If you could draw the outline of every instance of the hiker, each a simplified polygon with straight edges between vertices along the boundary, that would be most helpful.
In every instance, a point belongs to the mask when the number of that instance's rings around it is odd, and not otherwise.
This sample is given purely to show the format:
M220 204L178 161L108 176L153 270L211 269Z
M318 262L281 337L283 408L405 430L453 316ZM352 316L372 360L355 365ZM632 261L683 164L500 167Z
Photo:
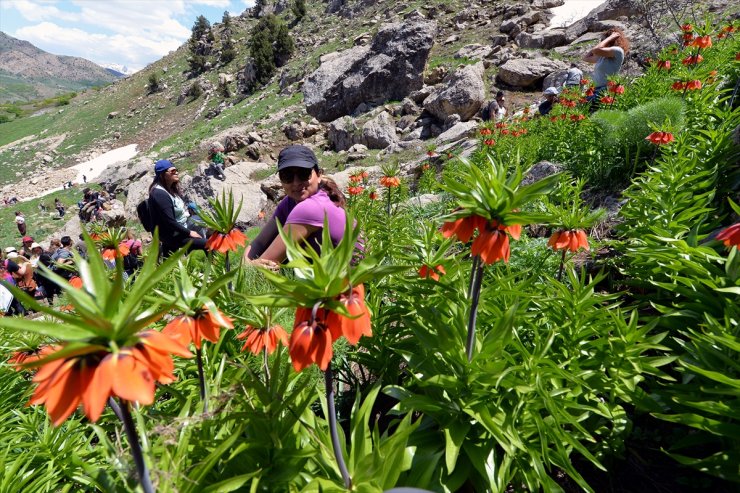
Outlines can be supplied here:
M206 241L198 232L188 229L187 225L188 213L180 186L179 174L177 169L170 160L160 160L155 163L155 177L149 189L150 213L155 226L159 226L159 238L162 245L162 254L166 256L190 243L189 250L204 250Z
M24 236L22 239L22 246L18 251L19 255L21 255L29 259L31 255L32 244L34 243L34 238L30 236Z
M583 77L583 72L579 69L575 63L571 63L570 69L567 72L565 81L563 85L565 88L570 87L574 88L576 87L580 88Z
M52 254L51 259L53 262L53 270L55 273L68 280L73 276L74 271L70 269L74 264L74 259L72 251L71 252L72 242L70 236L63 236L59 242L59 246Z
M59 214L59 217L64 217L65 213L65 207L59 198L55 198L55 207Z
M210 167L213 171L216 177L222 181L225 181L226 177L224 173L224 169L225 161L223 151L223 147L219 143L212 145L209 151L209 158L211 161Z
M555 102L557 102L558 90L554 87L549 87L543 92L544 100L539 104L538 109L539 114L543 116L548 114L551 110Z
M629 42L623 31L617 28L612 28L605 32L600 42L592 49L584 55L583 60L590 63L595 63L593 75L594 90L594 94L586 98L593 103L599 101L600 95L607 86L608 78L618 73L629 50Z
M43 248L39 243L33 242L30 249L30 255L29 259L34 269L38 267L41 257L44 252Z
M17 227L18 230L21 236L25 236L26 234L27 227L25 219L23 215L20 211L16 211L15 214L15 220Z
M302 145L292 145L285 148L279 153L277 170L286 197L279 203L273 215L250 246L245 249L244 258L246 262L254 261L271 266L286 260L286 247L278 232L277 221L296 242L302 240L318 251L320 247L325 217L328 222L332 242L337 245L345 234L346 214L344 209L345 197L333 180L323 177L316 157L312 150Z
M126 229L126 239L120 243L129 249L129 254L123 257L123 264L125 272L129 276L133 275L136 269L138 269L141 264L142 246L142 242L136 238L133 229Z
M497 91L495 99L488 104L484 109L482 117L484 121L493 121L502 120L505 116L507 112L505 105L505 98L504 91Z
M87 178L83 173L82 177L83 179L83 183L87 183Z
M15 259L10 259L6 261L6 268L13 278L17 287L21 289L31 296L35 296L37 285L34 279L33 271L33 267L27 259L20 260L21 256Z

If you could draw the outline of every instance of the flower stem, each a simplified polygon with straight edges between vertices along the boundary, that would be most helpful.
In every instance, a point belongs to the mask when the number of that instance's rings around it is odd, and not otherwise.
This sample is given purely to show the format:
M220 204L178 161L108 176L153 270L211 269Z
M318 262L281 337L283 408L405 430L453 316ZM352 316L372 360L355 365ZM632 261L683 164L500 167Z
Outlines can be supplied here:
M387 206L387 215L390 216L391 214L391 198L392 188L390 187L387 188L388 193Z
M466 352L469 363L471 361L474 347L477 316L477 312L483 275L483 266L478 255L474 257L471 275L470 289L469 293L471 297L471 305L466 344Z
M328 416L331 439L335 457L346 488L351 489L352 482L347 469L342 453L337 431L336 414L334 399L333 372L330 362L325 371L326 394L328 409Z
M206 398L206 390L204 373L203 368L202 349L197 347L196 352L196 356L198 369L198 373L200 388L200 396L203 403L203 412L206 413L208 412L208 404Z
M561 281L564 268L566 253L566 249L563 249L562 254L559 270L557 278L558 281Z
M121 409L117 402L111 397L108 398L108 403L114 413L117 417L117 418L123 422L124 419L122 414Z
M227 273L230 272L230 264L229 251L226 251L225 256L224 266ZM232 283L233 282L229 281L228 286L229 291L233 291Z
M121 399L119 408L123 424L132 453L142 489L146 493L154 493L154 489L152 485L148 469L146 465L131 414L129 408L129 404L126 400Z
M268 356L267 347L266 347L264 348L263 349L263 364L265 375L265 382L266 386L269 386L270 374L268 360Z

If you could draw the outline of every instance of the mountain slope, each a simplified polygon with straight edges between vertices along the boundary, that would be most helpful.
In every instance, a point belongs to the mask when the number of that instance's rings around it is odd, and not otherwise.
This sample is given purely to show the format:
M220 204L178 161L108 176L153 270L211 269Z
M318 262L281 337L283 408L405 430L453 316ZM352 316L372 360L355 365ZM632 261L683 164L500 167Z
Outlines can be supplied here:
M0 32L0 101L21 101L53 96L65 92L87 88L112 82L118 79L114 74L88 60L76 57L53 55L38 48L26 41L20 40Z

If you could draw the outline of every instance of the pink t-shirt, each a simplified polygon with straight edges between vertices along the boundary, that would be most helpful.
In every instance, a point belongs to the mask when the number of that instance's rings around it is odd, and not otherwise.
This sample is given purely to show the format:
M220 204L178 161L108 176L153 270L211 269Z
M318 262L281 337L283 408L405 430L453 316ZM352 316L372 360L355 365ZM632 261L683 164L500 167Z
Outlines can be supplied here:
M319 228L319 230L310 235L306 241L319 253L325 216L328 220L329 230L332 242L335 246L339 243L344 235L346 222L345 210L333 203L324 190L320 190L315 194L298 204L289 197L285 197L278 205L273 216L284 226L288 224L301 224Z

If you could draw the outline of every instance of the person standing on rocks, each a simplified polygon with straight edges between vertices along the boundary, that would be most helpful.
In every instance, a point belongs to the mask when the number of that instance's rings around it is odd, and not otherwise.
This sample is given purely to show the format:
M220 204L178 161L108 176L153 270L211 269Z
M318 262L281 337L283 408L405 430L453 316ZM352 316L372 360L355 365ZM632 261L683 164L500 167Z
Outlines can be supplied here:
M15 214L15 220L17 227L18 230L21 236L25 236L26 235L27 227L25 219L23 215L20 211L16 211Z
M65 209L64 204L58 199L60 198L56 198L55 201L55 207L59 214L59 217L64 217L65 213Z
M159 238L162 244L162 253L166 256L190 243L189 250L204 250L206 241L198 232L188 229L187 224L188 214L185 201L181 190L178 170L170 160L160 160L155 163L155 177L149 189L150 212L155 226L159 227Z
M622 30L617 28L613 28L605 32L600 42L591 50L584 55L583 60L590 63L595 63L593 75L594 88L594 94L587 99L592 102L600 100L600 95L607 86L608 78L618 73L623 63L630 46L629 41Z

